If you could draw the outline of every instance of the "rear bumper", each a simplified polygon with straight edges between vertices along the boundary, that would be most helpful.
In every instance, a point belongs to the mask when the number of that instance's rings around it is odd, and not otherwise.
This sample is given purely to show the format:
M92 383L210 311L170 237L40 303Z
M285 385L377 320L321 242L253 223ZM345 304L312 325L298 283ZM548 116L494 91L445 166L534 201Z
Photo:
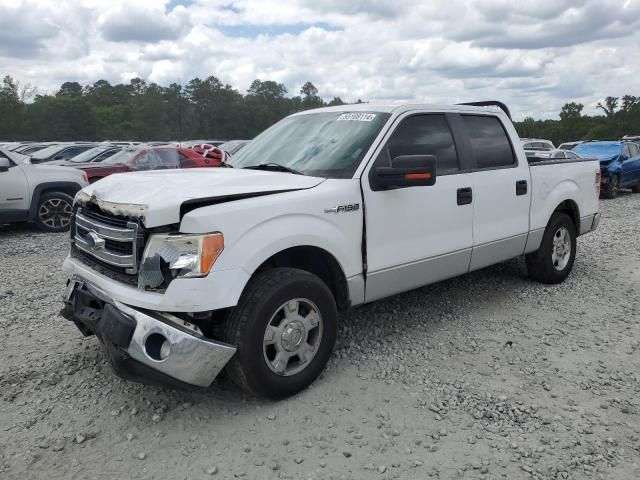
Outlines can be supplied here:
M583 235L590 232L596 230L600 222L601 214L597 213L592 215L587 216L580 219L580 230L579 235Z
M233 347L204 337L196 327L174 316L157 312L136 309L114 300L97 287L84 281L72 279L67 288L62 316L74 323L85 336L95 334L102 343L107 357L116 374L126 379L149 384L191 389L208 387L237 350Z

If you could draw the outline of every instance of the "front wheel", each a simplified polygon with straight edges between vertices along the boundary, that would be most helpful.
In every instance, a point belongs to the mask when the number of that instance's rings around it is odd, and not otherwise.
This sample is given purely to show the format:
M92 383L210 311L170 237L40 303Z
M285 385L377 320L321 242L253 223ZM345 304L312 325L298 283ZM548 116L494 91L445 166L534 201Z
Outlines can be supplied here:
M619 179L618 175L614 175L610 177L605 189L603 191L604 197L611 199L615 199L619 191Z
M546 228L540 247L537 251L527 255L526 260L529 276L536 281L548 284L555 284L563 282L571 272L574 263L576 252L576 228L570 217L566 213L554 212Z
M69 195L63 192L49 192L43 194L39 199L36 216L34 220L35 224L41 229L48 232L61 232L69 230L73 208L73 198Z
M640 193L640 184L637 184L631 187L632 193Z
M224 341L237 347L237 352L225 369L233 382L249 393L269 399L281 399L292 395L306 388L320 375L329 359L335 343L337 331L337 309L332 293L324 282L316 276L303 270L288 268L276 268L261 273L249 282L238 304L232 311L226 321L224 331Z

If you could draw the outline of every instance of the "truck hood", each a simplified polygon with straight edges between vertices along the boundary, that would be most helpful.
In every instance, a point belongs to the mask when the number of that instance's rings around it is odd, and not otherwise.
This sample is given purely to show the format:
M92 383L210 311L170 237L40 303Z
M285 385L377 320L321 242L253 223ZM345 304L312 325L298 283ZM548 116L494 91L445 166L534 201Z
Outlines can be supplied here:
M613 161L618 158L618 155L614 155L612 156L604 157L600 157L599 160L601 165L603 166L607 166Z
M312 188L323 182L324 178L306 176L287 173L225 168L195 168L191 169L133 172L111 175L85 188L78 198L79 203L89 202L112 214L141 218L147 228L178 223L186 212L203 206L262 195Z

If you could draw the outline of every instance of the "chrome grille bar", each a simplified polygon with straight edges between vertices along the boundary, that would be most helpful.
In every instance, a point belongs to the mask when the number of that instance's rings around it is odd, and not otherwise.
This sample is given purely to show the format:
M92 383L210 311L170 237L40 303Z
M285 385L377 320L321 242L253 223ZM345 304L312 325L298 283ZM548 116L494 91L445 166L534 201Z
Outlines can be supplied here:
M83 215L82 209L78 209L75 216L75 224L74 241L76 248L85 253L108 265L119 268L124 269L127 274L136 274L138 270L137 248L139 225L134 222L126 222L126 228L120 228ZM123 246L131 245L131 254L123 254L121 250L109 250L110 243L104 240L116 241Z

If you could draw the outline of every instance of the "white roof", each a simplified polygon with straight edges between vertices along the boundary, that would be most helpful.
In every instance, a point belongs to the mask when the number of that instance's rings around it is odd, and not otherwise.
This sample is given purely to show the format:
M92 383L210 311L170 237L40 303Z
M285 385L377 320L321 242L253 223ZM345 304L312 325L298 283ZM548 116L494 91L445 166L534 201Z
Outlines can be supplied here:
M482 112L487 112L504 113L499 107L482 107L463 105L448 105L426 104L390 104L368 103L360 103L326 107L299 112L294 115L299 115L311 113L332 112L376 112L398 114L414 110L444 112L471 112L475 113Z

